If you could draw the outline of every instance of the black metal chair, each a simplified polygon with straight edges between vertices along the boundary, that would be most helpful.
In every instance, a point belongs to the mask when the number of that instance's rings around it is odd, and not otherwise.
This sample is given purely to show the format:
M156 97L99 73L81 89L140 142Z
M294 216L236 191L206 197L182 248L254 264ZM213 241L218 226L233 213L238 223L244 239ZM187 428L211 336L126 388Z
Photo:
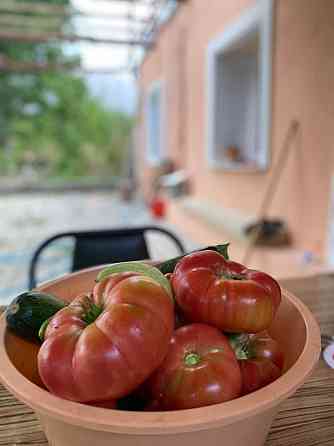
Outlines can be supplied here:
M74 247L71 270L72 272L89 267L116 262L142 260L150 258L148 247L145 235L148 231L158 232L167 236L174 242L181 255L185 253L184 245L178 237L168 230L155 226L146 226L144 227L126 228L107 230L90 231L68 232L60 233L44 241L36 250L31 260L29 268L29 289L35 288L37 284L36 277L38 262L41 254L45 248L56 240L70 237L74 238Z

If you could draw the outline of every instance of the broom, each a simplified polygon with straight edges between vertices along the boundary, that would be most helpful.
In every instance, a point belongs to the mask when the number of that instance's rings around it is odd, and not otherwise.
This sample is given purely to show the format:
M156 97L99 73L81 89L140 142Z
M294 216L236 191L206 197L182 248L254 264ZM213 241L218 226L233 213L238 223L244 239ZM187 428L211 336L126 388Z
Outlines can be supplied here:
M258 213L257 221L254 225L255 228L250 235L243 260L243 264L247 265L249 263L254 250L255 245L259 239L262 231L262 223L265 219L265 217L271 204L285 166L287 162L291 149L300 129L300 125L297 120L293 120L290 125L286 134L281 151L268 186Z

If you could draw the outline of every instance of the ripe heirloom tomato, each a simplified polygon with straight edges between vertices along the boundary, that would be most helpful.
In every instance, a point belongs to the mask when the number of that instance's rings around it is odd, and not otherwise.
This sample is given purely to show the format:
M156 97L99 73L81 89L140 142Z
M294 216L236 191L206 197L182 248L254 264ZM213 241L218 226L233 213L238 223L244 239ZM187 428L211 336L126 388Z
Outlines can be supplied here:
M38 365L41 378L49 391L60 397L71 400L95 404L113 400L127 395L145 381L161 363L167 353L174 326L174 306L171 298L163 286L146 276L127 273L113 275L97 284L92 294L79 296L68 306L57 313L50 321L45 331L44 340L38 355Z
M174 410L194 408L223 402L239 397L241 390L241 372L234 353L226 337L218 329L202 324L192 324L180 328L176 330L170 342L170 346L167 356L159 368L155 371L146 384L152 398L151 407L157 410Z
M284 365L284 355L279 346L278 342L271 338L268 333L265 331L254 335L242 334L230 335L229 340L239 362L242 376L242 393L245 395L261 388L271 383L281 376Z
M249 269L238 263L227 260L217 252L209 251L201 251L186 256L177 264L171 280L176 300L188 321L205 323L212 325L226 332L242 332L253 333L261 331L269 327L281 302L281 292L278 283L271 277L265 273Z

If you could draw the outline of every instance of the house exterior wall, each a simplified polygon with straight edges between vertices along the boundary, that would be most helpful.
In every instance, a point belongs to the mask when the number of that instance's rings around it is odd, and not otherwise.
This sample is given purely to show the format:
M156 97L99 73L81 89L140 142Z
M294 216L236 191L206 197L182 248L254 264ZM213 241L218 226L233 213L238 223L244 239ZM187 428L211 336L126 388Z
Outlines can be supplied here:
M189 42L187 31L188 16L189 10L188 6L181 9L171 22L162 30L158 44L148 54L141 68L140 77L140 103L137 136L138 159L137 163L140 182L145 196L148 196L152 179L159 169L154 166L150 166L146 159L147 135L145 112L147 93L153 82L161 81L163 90L163 111L165 119L164 132L164 150L167 157L174 160L178 167L186 167L185 152L187 148L185 139L187 134L186 111L186 87L184 83L187 77L185 71L189 63L181 63L185 56Z
M334 163L334 103L332 93L334 89L334 59L332 55L332 44L334 40L334 2L330 0L276 0L274 6L272 125L270 155L271 162L266 172L227 171L209 168L207 158L206 135L206 106L207 102L206 69L206 56L209 43L246 10L255 5L256 0L236 0L232 1L210 0L210 8L204 0L188 0L161 32L156 46L147 56L142 65L140 75L140 86L143 97L152 82L159 79L164 82L166 97L166 155L174 159L179 167L187 169L191 178L192 196L200 200L205 199L225 208L236 209L247 215L257 214L265 190L268 185L287 130L292 120L297 119L301 126L300 143L293 149L284 171L270 210L270 215L283 217L290 227L296 247L314 250L325 254L327 241L329 195ZM138 130L139 169L143 191L147 193L154 169L146 163L145 156L146 137L144 111L141 106ZM217 240L217 230L202 222L197 222L200 229L196 232L209 242ZM177 203L172 203L171 220L184 226L191 223L190 218L177 208Z

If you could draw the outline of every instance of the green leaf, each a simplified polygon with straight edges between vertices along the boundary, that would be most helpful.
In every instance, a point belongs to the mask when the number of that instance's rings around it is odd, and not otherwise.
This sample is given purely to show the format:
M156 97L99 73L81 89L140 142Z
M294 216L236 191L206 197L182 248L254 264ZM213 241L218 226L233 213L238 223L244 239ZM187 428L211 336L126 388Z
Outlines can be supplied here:
M38 335L39 338L43 343L44 339L45 333L48 326L49 322L51 318L47 318L42 324L39 330Z
M173 273L177 263L183 258L186 256L184 254L183 256L179 256L168 260L157 265L157 267L163 274L172 273ZM197 252L206 251L204 250L209 250L217 252L222 255L227 260L229 260L228 251L229 243L224 243L226 244L217 245L208 247L198 250L193 251L187 255Z
M226 243L224 244L218 245L207 248L208 250L212 250L217 252L223 256L226 260L229 260L228 250L230 243Z

